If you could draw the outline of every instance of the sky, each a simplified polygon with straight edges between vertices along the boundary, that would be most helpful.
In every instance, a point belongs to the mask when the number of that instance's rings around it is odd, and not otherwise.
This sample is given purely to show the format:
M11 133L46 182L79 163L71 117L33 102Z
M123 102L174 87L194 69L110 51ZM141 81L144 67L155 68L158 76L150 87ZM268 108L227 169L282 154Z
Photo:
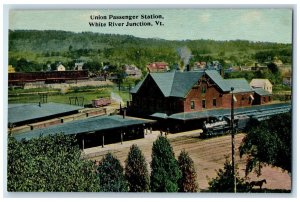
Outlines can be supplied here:
M186 9L131 9L133 10L123 9L119 10L115 9L84 10L80 9L74 10L69 9L57 10L9 10L9 29L16 30L20 29L41 30L62 30L76 32L88 31L102 33L122 34L131 35L144 38L158 38L172 40L201 39L222 40L236 40L238 39L245 40L284 43L292 43L292 9L276 8L231 9L229 8L217 9L190 8ZM107 19L97 20L91 20L91 16L100 16L110 17L108 15L121 16L126 16L130 15L139 16L138 20L111 20ZM132 22L150 22L154 26L114 27L108 26L108 22L123 23L126 25L127 21ZM151 15L153 14L163 16L163 19L158 19L142 20L140 15ZM91 27L88 22L98 22L107 23L106 27ZM161 21L164 26L156 26L155 21Z

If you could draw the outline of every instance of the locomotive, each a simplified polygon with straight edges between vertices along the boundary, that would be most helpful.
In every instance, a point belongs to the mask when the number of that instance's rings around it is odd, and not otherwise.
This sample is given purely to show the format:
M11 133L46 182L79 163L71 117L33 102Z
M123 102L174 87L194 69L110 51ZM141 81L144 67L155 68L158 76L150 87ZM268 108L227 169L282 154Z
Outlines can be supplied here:
M227 134L231 133L231 116L222 116L224 117L220 117L213 119L209 122L204 122L203 125L203 133L201 133L200 137L204 138L216 136L220 135ZM233 129L234 131L233 132L235 133L243 131L246 127L250 120L250 117L246 115L235 115L234 118Z

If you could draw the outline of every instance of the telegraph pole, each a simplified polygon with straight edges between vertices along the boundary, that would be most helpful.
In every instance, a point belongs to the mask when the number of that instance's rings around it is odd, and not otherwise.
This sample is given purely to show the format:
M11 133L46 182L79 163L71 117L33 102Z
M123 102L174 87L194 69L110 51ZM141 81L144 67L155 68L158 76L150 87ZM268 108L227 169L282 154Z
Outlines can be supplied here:
M234 182L234 193L236 193L236 181L235 164L235 142L234 125L234 95L233 93L234 89L232 86L231 89L232 94L231 101L231 135L232 151L232 167Z

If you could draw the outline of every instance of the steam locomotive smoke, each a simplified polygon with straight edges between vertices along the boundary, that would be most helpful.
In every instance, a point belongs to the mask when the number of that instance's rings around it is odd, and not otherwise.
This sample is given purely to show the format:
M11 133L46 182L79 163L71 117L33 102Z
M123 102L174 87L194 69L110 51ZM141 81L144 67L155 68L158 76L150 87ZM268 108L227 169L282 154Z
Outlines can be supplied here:
M188 63L189 65L190 58L192 57L191 50L186 46L183 47L179 48L178 47L177 51L179 55L181 60L183 63L183 67L179 67L181 68L181 70L185 68Z

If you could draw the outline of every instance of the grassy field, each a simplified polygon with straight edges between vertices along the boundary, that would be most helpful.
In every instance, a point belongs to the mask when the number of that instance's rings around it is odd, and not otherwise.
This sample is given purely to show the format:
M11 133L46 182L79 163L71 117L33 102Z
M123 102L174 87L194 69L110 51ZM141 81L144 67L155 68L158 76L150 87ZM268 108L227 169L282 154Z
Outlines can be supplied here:
M40 100L39 92L48 92L48 102L52 102L68 104L70 103L69 97L84 97L84 105L92 104L91 103L92 100L102 97L110 97L111 93L112 92L118 95L122 98L124 102L128 101L130 97L128 91L118 91L118 87L105 87L101 88L99 87L95 88L91 87L90 88L86 87L81 87L79 88L73 88L69 90L65 93L63 93L58 89L28 89L24 90L20 89L20 90L9 91L8 102L9 104L18 103L38 103Z

